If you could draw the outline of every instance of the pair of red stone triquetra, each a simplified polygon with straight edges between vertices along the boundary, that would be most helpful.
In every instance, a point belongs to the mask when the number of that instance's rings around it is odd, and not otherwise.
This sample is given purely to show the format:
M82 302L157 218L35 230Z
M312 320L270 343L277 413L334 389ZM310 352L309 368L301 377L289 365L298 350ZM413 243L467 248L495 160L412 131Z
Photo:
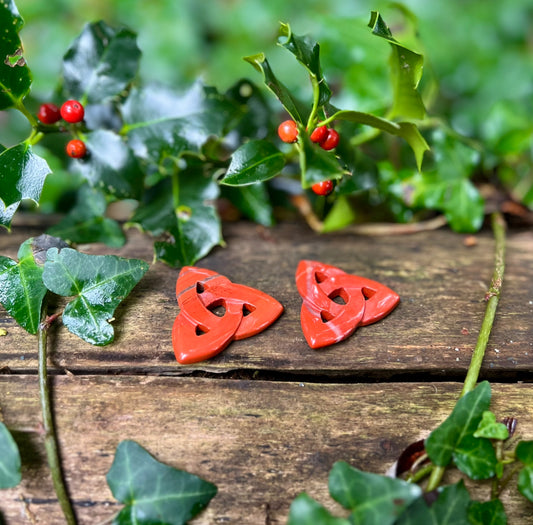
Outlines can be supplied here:
M182 364L191 364L211 358L226 348L232 341L246 338L258 334L279 318L283 311L283 306L275 299L262 291L240 284L233 283L228 278L208 269L186 266L181 270L176 283L176 294L180 311L173 324L172 339L176 360ZM365 326L380 320L391 312L400 301L399 295L389 288L373 280L349 274L334 266L314 261L304 260L299 263L296 273L296 286L303 301L300 315L302 331L309 346L315 349L331 345L347 338L360 326Z

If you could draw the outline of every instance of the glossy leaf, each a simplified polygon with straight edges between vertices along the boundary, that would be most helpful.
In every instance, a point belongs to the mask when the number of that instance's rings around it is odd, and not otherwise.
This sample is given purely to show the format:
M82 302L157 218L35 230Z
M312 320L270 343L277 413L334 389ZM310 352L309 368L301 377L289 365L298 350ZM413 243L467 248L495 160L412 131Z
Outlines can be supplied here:
M21 480L21 460L18 448L12 436L6 426L0 421L0 489L12 488L19 484Z
M108 193L117 198L127 198L138 199L142 193L144 176L139 164L133 153L125 142L122 137L111 131L105 130L99 130L86 134L86 143L88 154L85 158L73 161L72 168L94 187L103 189Z
M222 187L222 195L229 199L232 204L242 213L248 218L261 225L268 227L274 225L273 209L265 183L257 183L249 185L234 187Z
M392 51L390 63L394 94L393 105L389 118L400 117L407 119L422 119L425 115L425 109L420 95L416 89L422 77L423 63L423 56L407 48L395 40L390 30L381 16L378 12L373 11L368 25L372 30L373 34L385 39L391 46Z
M0 199L0 225L4 227L8 230L10 230L11 224L14 216L19 207L20 203L21 202L17 202L11 205L6 207Z
M265 181L279 174L285 163L285 159L284 154L280 151L270 142L266 140L252 140L242 145L232 154L230 164L223 178L219 181L221 184L237 186L253 184Z
M320 62L320 46L308 36L297 36L293 34L289 24L281 23L278 36L280 41L280 45L290 51L296 58L307 70L313 81L318 87L318 105L322 106L328 102L331 97L331 91L322 72ZM282 38L285 41L281 42Z
M30 145L24 142L5 150L0 153L0 199L6 207L20 203L21 200L28 199L38 203L46 177L51 171L46 161L42 158L34 154Z
M482 419L477 429L473 435L476 438L483 438L501 440L506 440L509 436L509 432L507 428L503 423L497 422L495 414L490 411L485 411L483 414Z
M84 254L69 248L58 251L55 247L48 251L42 279L46 287L55 294L74 298L65 307L62 317L63 324L73 333L89 343L96 345L106 345L114 339L114 330L110 323L116 308L128 295L149 268L146 262L134 259L126 259L111 255L101 256Z
M353 122L374 128L402 138L409 144L414 153L418 169L421 169L424 153L430 149L427 143L415 125L409 122L401 122L397 123L371 114L357 111L346 110L342 110L335 113L335 119Z
M153 525L157 523L169 525L182 525L200 513L217 493L217 486L185 471L176 469L158 461L136 442L125 440L118 445L113 463L106 477L113 496L125 506L114 519L113 523L119 525Z
M468 509L471 501L470 496L462 481L456 484L444 487L438 490L439 494L437 500L428 506L423 496L418 498L400 517L395 525L419 525L423 524L444 525L470 525L468 518Z
M63 70L64 88L68 96L82 101L92 103L100 102L117 95L133 80L137 72L140 58L140 51L137 46L135 33L125 28L113 28L101 21L87 24L81 33L68 50L63 59Z
M386 525L393 524L399 516L422 492L420 487L402 480L361 471L341 461L335 463L329 475L329 490L332 497L344 507L352 511L351 520L355 523L369 525Z
M124 245L126 239L121 227L116 221L105 216L107 208L107 200L100 190L85 185L78 191L76 204L67 215L55 225L48 229L47 233L61 238L71 243L83 243L102 242L111 247L120 247Z
M488 439L481 438L477 438L472 435L465 435L457 445L454 451L453 456L455 464L459 470L467 475L472 479L488 479L492 477L496 474L497 466L498 462L493 445Z
M291 503L287 525L350 525L350 521L346 519L332 516L329 511L306 494L302 493Z
M31 84L31 74L29 69L23 56L23 48L18 34L23 27L24 23L13 0L6 0L0 3L0 51L0 110L2 110L19 105L20 103L29 92Z
M274 74L264 53L243 57L248 62L258 71L263 74L264 83L272 93L276 96L290 116L297 122L302 123L307 119L308 113L291 93L289 89L284 84L280 82Z
M430 434L425 444L425 448L431 461L438 466L446 467L459 449L463 455L465 451L460 447L468 440L467 445L471 445L473 434L481 421L483 413L489 409L491 394L490 384L485 381L478 384L476 388L459 399L452 412L444 422Z
M516 457L524 464L529 466L533 466L533 441L521 441L516 448Z
M300 160L302 187L309 188L314 184L326 180L335 180L349 174L346 170L342 168L337 157L331 152L324 150L317 145L312 143L305 134L300 140L301 145Z
M43 268L36 264L32 250L32 237L21 245L18 252L18 263L5 256L0 256L0 302L12 317L28 332L33 334L37 333L40 321L42 302L47 290L42 281Z
M494 499L486 502L479 502L475 501L471 503L468 509L468 523L471 525L507 525L507 518L503 504L499 499Z

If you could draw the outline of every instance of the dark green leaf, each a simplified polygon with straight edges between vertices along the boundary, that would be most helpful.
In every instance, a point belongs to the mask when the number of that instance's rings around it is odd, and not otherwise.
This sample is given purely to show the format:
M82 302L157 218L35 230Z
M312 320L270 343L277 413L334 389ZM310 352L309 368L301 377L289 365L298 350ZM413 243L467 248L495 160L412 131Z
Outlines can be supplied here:
M524 464L529 466L533 466L533 441L521 441L516 448L516 457Z
M493 477L496 472L498 462L493 445L489 440L482 438L477 438L472 435L466 435L458 442L453 454L453 458L457 468L467 475L472 479L487 479Z
M347 519L335 517L330 514L328 510L304 493L296 497L291 504L287 525L349 525L350 523Z
M113 523L123 525L152 525L156 524L183 525L202 511L217 493L216 486L190 473L173 468L158 461L134 441L125 440L119 443L113 463L106 477L113 496L125 506L115 518Z
M37 333L40 321L42 302L47 290L42 281L43 269L36 264L32 251L32 239L30 238L21 245L18 252L18 263L7 257L0 255L0 302L12 317L27 331L33 334Z
M6 0L0 3L0 51L0 110L19 105L24 98L29 92L31 84L31 74L23 56L23 48L18 34L24 24L15 4L14 0Z
M498 498L487 502L481 502L473 501L468 508L468 522L472 525L507 525L507 518L503 504Z
M30 145L24 142L3 151L0 155L0 200L8 207L19 202L24 199L29 199L38 204L46 176L51 172L46 161L42 158L34 154Z
M0 225L4 227L8 230L10 230L12 220L21 202L17 202L7 207L4 204L0 199Z
M419 486L397 479L361 471L341 461L334 464L329 476L329 490L332 497L347 509L352 510L351 519L354 523L369 525L386 525L393 524L399 516L422 492Z
M454 485L447 486L439 490L439 494L437 499L429 508L423 496L419 497L400 517L396 524L397 525L469 525L468 516L468 508L471 501L469 494L462 481Z
M64 88L68 96L92 103L96 103L117 95L131 82L137 73L140 56L140 51L137 46L135 33L125 28L114 29L102 21L86 25L82 32L66 53L63 60L63 68Z
M116 308L128 295L149 268L146 262L134 259L126 259L110 255L106 256L88 255L69 248L59 251L54 247L48 251L42 279L45 285L52 292L62 296L75 298L65 307L62 317L63 324L72 332L91 344L102 345L110 343L114 337L114 331L110 321Z
M18 448L14 440L6 426L0 421L0 489L12 488L19 484L21 480L21 460Z
M528 465L520 470L518 478L518 488L522 495L528 499L528 500L533 502L533 465Z
M425 109L420 95L416 89L422 76L423 64L423 56L413 51L402 45L394 39L390 30L378 12L373 11L368 25L372 28L372 33L384 39L391 45L392 51L390 63L394 94L393 105L390 116L391 118L399 116L408 119L422 119L425 115Z
M239 186L252 184L265 181L277 175L281 171L285 164L285 158L282 152L277 149L272 143L266 140L252 140L242 145L232 154L230 164L223 178L219 181L221 184Z
M307 36L297 36L293 34L289 25L281 22L279 32L279 38L285 38L286 39L281 45L292 53L296 58L307 70L309 74L318 87L318 105L322 106L328 102L331 96L331 91L323 75L320 64L320 45Z
M507 428L503 423L497 422L495 414L490 411L485 411L482 416L482 420L479 425L473 436L477 438L483 438L501 440L506 440L509 436L509 432Z
M302 147L300 155L300 163L302 182L302 188L309 188L314 184L326 180L332 180L339 179L350 173L347 170L342 168L337 157L331 152L324 150L317 145L311 142L307 136L305 134L299 139Z
M100 190L84 186L78 191L77 202L68 215L55 225L48 229L47 233L61 238L72 243L85 243L102 242L111 247L122 247L126 239L121 227L116 221L105 216L107 208L107 200Z
M486 381L479 383L474 390L466 394L458 400L450 416L436 429L432 432L426 441L425 448L432 462L437 465L443 467L447 466L450 462L455 452L460 446L462 441L466 438L472 437L478 426L482 418L483 412L489 409L491 394L490 384Z
M89 182L91 186L101 189L117 198L129 198L138 199L142 193L144 175L136 158L122 137L108 130L99 130L86 134L86 142L88 153L86 158L73 161L73 169Z
M292 95L287 87L276 78L264 53L243 57L248 62L258 71L263 74L265 84L278 99L289 114L296 122L303 123L307 119L308 113L296 99Z
M237 187L223 187L223 195L227 197L245 216L257 223L267 227L273 226L274 222L273 211L268 192L264 183L258 183L250 185Z
M430 149L427 143L420 133L416 125L408 122L393 122L384 118L375 116L371 114L357 111L346 110L342 110L335 113L335 120L344 120L361 124L401 137L407 142L412 149L414 153L418 169L421 169L424 152Z

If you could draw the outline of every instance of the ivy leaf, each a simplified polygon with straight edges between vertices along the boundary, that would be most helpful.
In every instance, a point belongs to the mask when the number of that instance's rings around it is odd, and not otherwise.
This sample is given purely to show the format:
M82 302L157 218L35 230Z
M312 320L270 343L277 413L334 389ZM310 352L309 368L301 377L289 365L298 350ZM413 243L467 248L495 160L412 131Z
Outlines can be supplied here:
M231 162L223 178L219 181L221 184L237 186L247 185L265 181L277 175L281 171L285 164L285 159L284 154L280 151L270 142L266 140L252 140L247 142L235 150L231 157Z
M452 412L444 422L430 434L425 443L425 448L431 461L438 466L446 467L459 449L461 456L465 454L471 444L471 439L481 421L483 413L489 409L491 394L490 384L484 380L473 390L469 392L459 399ZM460 448L466 443L466 450Z
M400 116L406 119L422 119L425 115L425 109L420 95L416 89L422 76L423 64L423 56L407 48L394 39L390 30L378 12L372 11L368 25L372 30L373 34L385 39L391 45L392 51L390 63L394 94L393 106L389 118Z
M501 440L506 440L509 436L509 432L507 428L503 423L497 422L495 414L490 411L485 411L482 416L482 419L477 429L473 435L476 438L483 438Z
M351 518L353 522L368 525L392 525L398 517L415 499L419 497L422 491L418 485L411 484L402 480L361 471L341 461L334 464L329 476L329 490L332 497L344 507L352 511Z
M300 154L300 163L302 182L302 188L309 188L314 184L326 180L332 180L339 179L350 173L347 170L342 168L337 157L329 152L324 150L310 141L307 135L303 135L300 139L302 147Z
M400 517L395 525L418 525L422 524L449 525L470 525L468 518L468 509L471 501L470 496L462 481L458 483L438 489L438 498L429 508L423 496L419 497Z
M19 204L22 199L29 199L38 204L46 176L51 173L51 171L46 161L42 158L34 154L31 147L28 143L24 142L10 148L3 150L0 154L0 200L4 205L2 213L6 215L7 223L2 222L3 225L9 227L11 221L9 217L9 210L12 210L11 206Z
M507 518L503 504L499 499L493 499L493 500L482 502L473 501L468 508L468 523L471 525L507 525Z
M111 247L120 247L124 245L126 239L121 227L116 221L105 216L107 205L107 200L100 190L83 185L78 192L76 204L67 215L60 222L48 229L47 233L63 239L71 243L85 243L102 242Z
M125 440L118 445L113 463L106 477L107 482L114 497L126 505L114 519L113 523L119 525L152 525L156 523L164 523L168 525L183 525L201 512L217 493L217 486L185 471L179 470L157 461L142 447L134 441Z
M132 81L137 72L141 53L136 43L136 34L125 28L115 29L101 21L94 23L87 24L68 50L63 59L63 70L64 88L70 97L93 103L100 102L117 95Z
M330 514L328 510L321 505L306 494L302 493L291 503L287 525L348 525L351 523L347 519L335 517Z
M114 331L110 321L116 308L127 296L150 267L146 262L134 259L126 259L111 255L101 256L84 254L66 247L60 251L56 248L52 248L48 250L42 278L46 287L55 294L74 298L65 308L62 316L63 324L73 333L89 343L96 345L106 345L114 339Z
M519 490L528 500L533 501L533 441L521 441L516 448L516 456L520 461L526 465L519 473L518 480L518 486Z
M296 58L307 70L313 81L318 87L318 105L321 106L329 102L332 93L322 73L320 62L320 45L307 36L297 36L293 34L289 25L281 22L279 32L279 38L286 38L285 42L279 44L290 51Z
M264 226L269 227L274 224L273 209L270 200L268 192L264 183L251 184L251 185L232 187L222 187L222 195L226 197L247 217L255 222Z
M107 193L119 198L127 198L138 199L142 192L144 175L137 160L130 149L121 136L109 130L99 130L85 134L88 153L86 158L73 160L72 164L73 170L79 173L91 186L104 189Z
M264 83L271 92L275 95L292 118L297 122L304 123L308 116L308 111L292 95L289 89L277 79L273 72L267 59L263 52L258 54L244 57L244 60L248 62L259 72L263 74Z
M12 436L6 426L0 421L0 489L12 488L19 484L21 480L21 460L18 448Z
M454 451L453 456L455 464L459 470L475 480L482 479L488 479L494 476L496 472L498 462L493 445L488 439L481 438L477 438L472 435L465 435L457 445Z
M19 105L24 98L29 92L32 80L30 71L23 56L23 48L18 34L22 28L24 24L23 20L19 13L15 4L14 0L6 0L0 3L0 33L2 36L0 39L0 56L2 60L0 63L0 110L2 110Z
M7 257L0 255L0 302L12 317L27 331L32 334L37 333L40 321L42 302L47 290L43 284L42 279L43 269L36 264L32 250L33 237L21 244L18 253L18 263Z
M528 466L533 466L533 441L522 441L517 445L515 453L518 459L523 463Z

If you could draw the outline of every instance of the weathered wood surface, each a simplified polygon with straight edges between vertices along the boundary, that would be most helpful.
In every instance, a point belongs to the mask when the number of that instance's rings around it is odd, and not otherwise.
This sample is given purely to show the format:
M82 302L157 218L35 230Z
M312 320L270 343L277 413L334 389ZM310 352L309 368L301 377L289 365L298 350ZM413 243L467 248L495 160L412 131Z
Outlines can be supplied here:
M252 224L238 223L226 228L227 248L218 248L198 265L220 272L234 281L258 288L275 297L284 305L285 313L271 328L253 338L234 342L222 353L210 361L190 366L179 365L174 358L171 342L171 328L178 311L174 286L179 271L156 262L116 313L116 343L97 349L62 329L52 332L51 364L58 370L109 373L131 372L177 374L201 370L224 372L237 370L336 375L377 379L415 373L461 379L467 369L485 310L484 295L489 286L493 268L493 242L490 231L476 235L477 243L473 248L463 244L464 237L446 229L413 235L378 238L337 235L317 236L302 225L285 224L265 233ZM358 329L349 339L325 350L311 350L304 341L299 322L301 300L294 285L294 275L298 262L303 259L312 259L336 265L347 272L377 280L397 291L402 302L393 313L379 323ZM483 372L485 377L514 379L519 374L527 374L533 367L533 232L523 232L509 235L504 289ZM38 367L35 338L27 334L0 308L0 326L7 329L8 335L0 339L0 364L17 374L34 370ZM151 243L136 231L130 231L130 241L123 249L114 251L98 245L80 246L81 251L89 253L112 253L152 261ZM40 230L15 229L13 235L0 235L0 253L15 258L19 244Z
M135 439L162 461L204 477L218 486L218 493L203 514L194 520L195 525L209 525L225 523L249 525L286 523L290 502L304 490L333 510L340 511L328 496L327 483L328 473L335 461L344 460L361 469L384 473L407 444L425 436L449 414L462 385L457 383L355 384L327 384L172 377L141 377L64 376L53 378L57 425L68 481L81 525L98 524L112 517L120 509L104 481L117 445L123 439ZM24 468L22 485L2 493L1 507L8 524L32 523L27 516L31 515L37 524L61 524L62 520L43 461L44 453L38 432L37 382L34 376L0 376L0 392L5 420L22 448ZM493 385L493 410L501 416L512 415L519 419L518 431L523 435L533 436L533 421L530 408L533 403L533 385ZM508 511L510 525L532 523L533 507L513 489L505 491L503 499ZM471 491L474 497L487 498L491 486L480 484Z
M445 229L408 236L368 238L341 234L318 236L302 225L286 223L267 231L246 223L225 225L226 248L217 248L197 265L225 274L231 280L261 289L278 299L286 307L283 316L266 331L252 338L233 342L222 354L207 362L189 366L178 365L173 356L170 334L178 310L174 291L178 271L156 262L116 313L116 343L96 348L71 335L63 326L53 328L50 339L50 369L52 373L57 425L68 481L82 525L105 522L119 509L104 481L118 442L133 438L160 460L199 475L219 486L219 493L194 524L285 524L290 503L304 489L332 510L336 506L327 495L327 474L338 459L372 472L385 472L405 445L424 436L448 415L460 391L485 310L484 296L492 277L494 244L490 230L477 234L475 246L466 246L463 237ZM0 413L21 447L24 467L22 485L1 493L0 507L7 524L63 524L44 462L39 429L36 338L22 331L0 306L0 327L8 331L0 340ZM533 368L533 232L509 232L503 292L481 375L492 381L496 414L518 417L520 435L533 439L531 372ZM299 323L300 299L294 283L295 268L301 259L316 259L386 284L399 293L402 301L393 313L379 323L358 329L350 339L324 350L311 350L304 340ZM129 244L117 251L96 244L78 247L86 253L110 253L152 261L151 243L136 230L129 231ZM513 489L503 494L511 525L533 522L533 507ZM43 232L43 226L24 226L0 235L0 254L15 258L19 245L29 237ZM481 484L473 486L473 495L487 496L489 488Z

